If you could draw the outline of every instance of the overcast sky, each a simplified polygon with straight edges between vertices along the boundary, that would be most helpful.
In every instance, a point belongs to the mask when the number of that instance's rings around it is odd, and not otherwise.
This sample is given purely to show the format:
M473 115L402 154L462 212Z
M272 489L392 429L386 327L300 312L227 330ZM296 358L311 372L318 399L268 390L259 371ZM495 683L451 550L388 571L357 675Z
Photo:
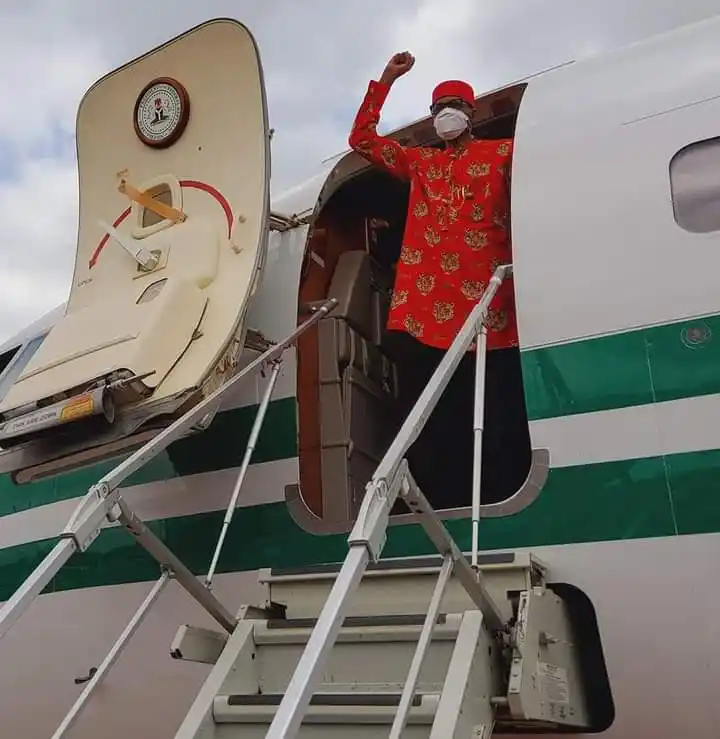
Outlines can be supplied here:
M348 128L369 79L378 75L392 52L408 49L417 57L415 68L392 93L382 125L395 127L425 114L432 85L446 77L469 79L479 93L543 69L720 12L720 0L375 0L356 2L330 0L135 0L2 0L0 10L0 329L0 342L66 299L71 278L76 236L77 202L74 126L77 103L87 87L101 75L191 26L216 16L232 16L248 24L258 39L268 87L271 125L277 130L273 141L274 193L312 174L321 160L345 148Z

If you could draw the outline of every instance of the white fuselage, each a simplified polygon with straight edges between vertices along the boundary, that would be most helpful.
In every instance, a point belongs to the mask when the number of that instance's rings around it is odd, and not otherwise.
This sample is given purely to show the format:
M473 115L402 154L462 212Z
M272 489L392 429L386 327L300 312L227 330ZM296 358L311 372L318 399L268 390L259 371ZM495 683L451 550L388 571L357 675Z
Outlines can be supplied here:
M694 185L687 177L671 182L671 161L683 148L716 136L720 104L719 18L533 79L524 94L517 124L512 196L515 285L533 447L550 451L550 476L539 496L514 515L481 521L481 546L494 549L529 549L550 566L551 581L569 583L586 592L596 610L616 711L608 739L675 737L716 739L720 718L715 692L720 682L718 595L714 587L720 544L720 512L714 492L720 434L713 323L720 310L720 224L700 234L681 228L676 221L680 186L720 195L720 176L706 170ZM120 532L105 532L90 551L72 561L57 580L57 592L43 595L0 644L0 711L7 736L48 739L82 689L73 682L101 661L159 574ZM127 739L130 735L171 739L208 671L206 666L173 661L167 652L176 629L184 623L213 626L209 619L175 583L170 583L69 736L73 739ZM232 609L261 598L255 575L258 567L336 561L344 555L343 532L322 537L304 531L286 509L286 487L298 483L298 453L273 451L269 436L265 453L251 465L228 544L228 564L216 580L216 594ZM163 457L164 469L125 488L125 497L143 519L157 521L169 545L191 556L198 572L210 558L243 453L239 448L230 462L192 466L186 459ZM3 494L16 501L0 515L0 561L5 593L20 585L45 551L43 541L56 536L98 470L18 488L6 482ZM248 324L277 341L296 326L300 272L308 234L307 225L271 235L264 277L250 309ZM276 201L273 209L291 216L312 213L320 195L361 164L352 153L335 164L336 182L324 173ZM258 404L266 380L252 378L223 405L223 415L238 417ZM295 352L287 354L272 406L292 405L296 390ZM416 554L423 546L401 525L389 533L394 554Z

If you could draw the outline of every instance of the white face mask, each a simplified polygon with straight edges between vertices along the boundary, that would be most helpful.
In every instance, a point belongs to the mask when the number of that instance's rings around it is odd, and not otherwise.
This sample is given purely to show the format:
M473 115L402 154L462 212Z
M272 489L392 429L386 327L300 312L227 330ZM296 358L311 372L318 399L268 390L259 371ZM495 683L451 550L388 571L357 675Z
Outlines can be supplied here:
M469 118L465 113L460 110L449 108L444 108L434 117L434 126L437 133L443 140L452 140L463 134L468 128L469 122Z

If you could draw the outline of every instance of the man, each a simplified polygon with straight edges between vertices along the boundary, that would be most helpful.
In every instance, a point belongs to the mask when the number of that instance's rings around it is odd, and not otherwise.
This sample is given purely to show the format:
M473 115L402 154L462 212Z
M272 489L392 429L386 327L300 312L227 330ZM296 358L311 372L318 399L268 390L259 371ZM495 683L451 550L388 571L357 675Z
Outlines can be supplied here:
M484 291L496 266L512 262L509 234L509 203L512 139L480 140L473 138L471 122L475 102L473 88L465 82L449 81L439 84L433 92L431 110L437 135L445 142L442 148L419 147L407 148L376 132L381 110L392 85L413 67L415 59L408 51L393 55L379 81L371 81L349 137L350 147L377 166L410 184L408 213L387 328L406 334L406 368L401 370L401 401L408 413ZM523 484L529 468L530 451L520 365L512 283L506 279L493 300L485 322L488 329L488 347L482 477L483 502L488 503L509 496ZM466 355L422 433L408 454L410 468L421 488L437 509L470 505L472 485L474 353Z

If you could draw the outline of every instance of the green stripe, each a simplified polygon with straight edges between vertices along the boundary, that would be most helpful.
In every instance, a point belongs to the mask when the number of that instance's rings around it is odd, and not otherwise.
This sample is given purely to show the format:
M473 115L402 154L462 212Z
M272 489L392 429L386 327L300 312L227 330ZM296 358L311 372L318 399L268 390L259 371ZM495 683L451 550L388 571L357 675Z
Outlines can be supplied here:
M484 549L510 548L707 533L720 531L720 497L713 494L720 450L552 470L546 488L534 504L513 517L482 521L480 542ZM283 502L242 509L232 522L218 569L223 573L272 566L305 565L337 561L347 552L346 535L315 536L302 531L290 517ZM123 529L110 529L103 532L87 553L75 555L47 589L52 591L151 580L159 574L157 566ZM222 524L223 511L155 521L149 525L196 574L205 573ZM9 597L50 549L55 539L0 550L0 600ZM433 549L418 525L390 527L385 556L429 554ZM461 547L470 548L470 520L448 521L447 526Z
M522 355L529 419L536 420L620 408L705 395L720 392L720 315L695 320L658 326L609 336L527 351ZM692 329L700 331L706 338L698 343L687 340L689 331L692 339Z
M523 352L522 357L529 419L536 420L642 405L663 401L720 393L720 340L720 315L698 320L665 325ZM258 406L251 406L219 414L207 432L174 443L167 451L130 478L128 485L152 482L239 466ZM78 496L122 459L122 457L49 479L18 487L13 484L9 475L0 476L0 516ZM296 401L293 397L272 402L253 459L254 463L289 458L297 455ZM705 332L708 340L693 344L687 341L688 330L698 328Z
M241 464L258 407L250 406L219 413L208 430L200 434L177 441L127 480L124 487L236 467ZM9 474L0 476L0 516L80 496L93 484L129 455L123 455L113 459L52 478L21 486L14 485ZM295 457L297 453L296 403L294 396L275 401L269 405L265 419L252 460L255 464Z

